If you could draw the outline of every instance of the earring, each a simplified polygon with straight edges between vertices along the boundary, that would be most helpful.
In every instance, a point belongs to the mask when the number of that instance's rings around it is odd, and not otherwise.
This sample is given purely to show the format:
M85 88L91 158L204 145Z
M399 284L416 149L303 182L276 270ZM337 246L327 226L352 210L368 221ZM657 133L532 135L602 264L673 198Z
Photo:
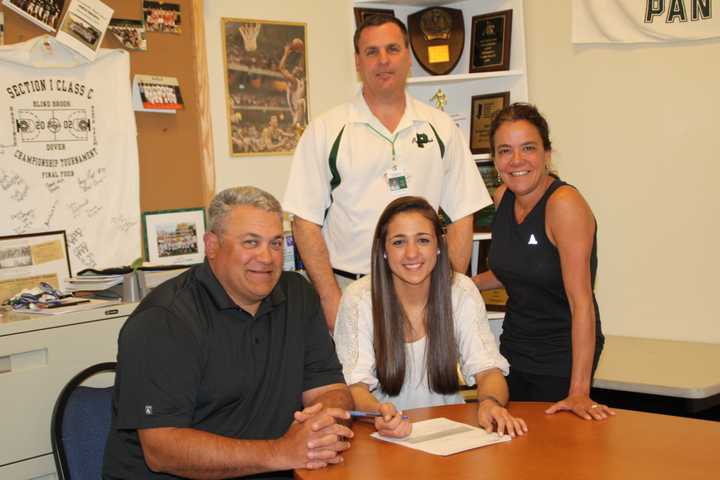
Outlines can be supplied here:
M498 183L502 183L503 182L501 176L499 172L498 171L497 177L497 181Z
M440 255L441 254L441 250L439 249L437 249L437 255Z
M387 253L383 253L383 258L386 259L387 259Z

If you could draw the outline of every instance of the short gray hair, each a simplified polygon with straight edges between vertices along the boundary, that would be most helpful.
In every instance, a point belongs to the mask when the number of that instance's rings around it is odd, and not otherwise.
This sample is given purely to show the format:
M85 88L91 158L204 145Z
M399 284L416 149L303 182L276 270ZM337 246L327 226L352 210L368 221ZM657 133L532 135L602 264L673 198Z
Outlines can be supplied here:
M282 209L278 200L271 194L263 190L253 186L241 186L226 189L216 194L211 201L208 207L208 230L214 233L219 234L223 233L225 217L234 207L246 205L252 206L273 213L277 213L282 222Z

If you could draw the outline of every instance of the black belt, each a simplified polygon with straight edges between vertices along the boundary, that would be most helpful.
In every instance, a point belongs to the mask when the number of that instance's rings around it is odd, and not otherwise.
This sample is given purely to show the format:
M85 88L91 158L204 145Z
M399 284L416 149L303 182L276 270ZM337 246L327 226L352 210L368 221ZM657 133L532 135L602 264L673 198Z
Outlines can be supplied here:
M332 270L335 274L352 280L356 280L361 278L366 275L364 274L358 274L352 273L342 270L333 268Z

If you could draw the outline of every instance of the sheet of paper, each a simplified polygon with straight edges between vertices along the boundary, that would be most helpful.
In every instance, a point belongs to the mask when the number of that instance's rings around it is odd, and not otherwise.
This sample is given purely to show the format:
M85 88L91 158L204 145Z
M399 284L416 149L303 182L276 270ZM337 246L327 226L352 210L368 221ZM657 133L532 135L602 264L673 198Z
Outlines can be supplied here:
M98 0L72 0L64 17L56 36L57 40L71 48L90 60L95 58L113 13L113 9Z
M411 435L403 439L384 437L375 432L371 436L377 439L423 451L431 454L445 456L468 450L493 444L511 441L511 437L507 435L500 435L496 433L489 434L485 430L465 424L453 421L446 418L437 418L413 423L413 431Z

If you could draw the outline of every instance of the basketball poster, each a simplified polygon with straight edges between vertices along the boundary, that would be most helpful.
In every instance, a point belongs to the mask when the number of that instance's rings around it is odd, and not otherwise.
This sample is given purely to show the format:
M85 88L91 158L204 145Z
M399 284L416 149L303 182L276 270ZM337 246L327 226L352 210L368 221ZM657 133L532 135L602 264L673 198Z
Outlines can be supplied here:
M306 25L301 23L283 23L258 20L224 18L223 25L224 53L228 120L229 149L232 156L287 155L292 153L308 121L307 94L307 56Z

